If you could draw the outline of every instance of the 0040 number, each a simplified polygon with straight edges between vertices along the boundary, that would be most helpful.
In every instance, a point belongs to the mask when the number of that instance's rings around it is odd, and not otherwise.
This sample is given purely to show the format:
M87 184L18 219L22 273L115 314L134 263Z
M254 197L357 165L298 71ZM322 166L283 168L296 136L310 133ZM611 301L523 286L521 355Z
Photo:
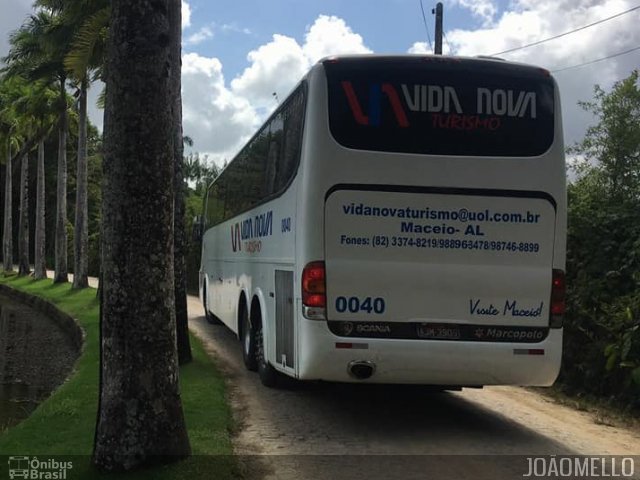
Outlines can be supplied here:
M336 311L340 313L348 312L353 313L358 313L363 312L367 313L382 314L385 310L385 302L383 298L377 297L374 298L370 297L366 297L361 299L357 297L348 297L340 296L336 298L335 305Z

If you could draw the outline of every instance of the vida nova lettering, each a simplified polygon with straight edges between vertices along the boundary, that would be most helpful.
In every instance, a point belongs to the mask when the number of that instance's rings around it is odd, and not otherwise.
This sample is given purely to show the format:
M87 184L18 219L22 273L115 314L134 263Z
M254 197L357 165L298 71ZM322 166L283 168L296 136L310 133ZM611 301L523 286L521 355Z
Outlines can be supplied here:
M246 219L231 225L231 244L233 252L240 251L242 250L242 241L253 240L272 235L273 231L273 211L269 211L262 214L259 214L252 218L248 218Z
M533 119L537 118L537 98L535 92L519 91L504 89L477 88L476 93L476 114L515 117L522 118L526 116ZM447 113L454 112L462 115L463 109L455 88L451 86L425 85L416 85L410 86L402 83L401 87L406 104L411 111L433 113Z

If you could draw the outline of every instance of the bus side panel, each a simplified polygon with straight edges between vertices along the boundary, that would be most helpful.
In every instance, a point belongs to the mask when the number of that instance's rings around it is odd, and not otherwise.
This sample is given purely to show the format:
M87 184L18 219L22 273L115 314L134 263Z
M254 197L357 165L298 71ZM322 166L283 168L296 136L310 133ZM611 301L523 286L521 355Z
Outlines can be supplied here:
M274 366L278 366L275 347L276 343L276 307L275 274L276 270L293 271L295 248L296 208L297 190L295 179L287 190L279 197L218 225L206 232L203 239L203 260L202 265L204 281L208 285L207 292L210 311L235 333L239 333L238 310L242 294L246 296L247 308L251 308L257 298L264 329L267 358Z

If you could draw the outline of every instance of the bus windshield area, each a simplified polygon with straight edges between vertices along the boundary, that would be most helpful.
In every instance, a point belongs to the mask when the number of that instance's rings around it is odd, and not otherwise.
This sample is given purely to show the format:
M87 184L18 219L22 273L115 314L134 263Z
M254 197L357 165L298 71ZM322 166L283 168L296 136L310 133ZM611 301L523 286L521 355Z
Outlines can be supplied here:
M549 149L554 140L554 82L544 69L491 60L420 57L410 58L365 58L348 58L324 62L328 83L330 131L337 142L346 147L355 149L388 152L443 155L502 157L528 157L541 155Z

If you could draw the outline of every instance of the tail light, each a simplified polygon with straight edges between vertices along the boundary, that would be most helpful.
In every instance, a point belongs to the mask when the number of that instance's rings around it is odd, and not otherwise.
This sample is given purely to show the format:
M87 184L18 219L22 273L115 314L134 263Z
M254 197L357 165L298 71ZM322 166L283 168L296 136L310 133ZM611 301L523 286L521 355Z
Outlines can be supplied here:
M325 270L325 264L321 261L308 263L303 270L302 277L302 301L304 309L304 316L311 319L326 319L326 293Z
M565 271L558 269L554 269L552 275L552 284L550 304L550 327L554 328L558 328L562 327L565 310L566 283L565 278Z

